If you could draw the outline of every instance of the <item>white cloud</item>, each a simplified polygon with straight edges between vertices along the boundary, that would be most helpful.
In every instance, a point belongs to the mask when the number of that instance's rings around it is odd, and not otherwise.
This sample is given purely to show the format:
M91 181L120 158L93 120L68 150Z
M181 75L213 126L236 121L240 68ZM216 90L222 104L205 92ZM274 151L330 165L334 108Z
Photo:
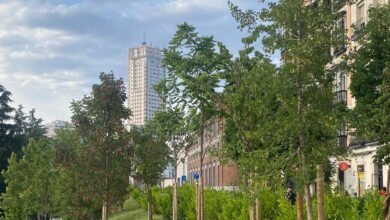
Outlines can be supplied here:
M0 83L13 93L15 103L22 104L28 108L36 108L39 115L48 121L58 119L69 118L70 114L68 106L71 99L79 99L90 90L92 84L98 80L98 72L113 70L118 77L127 78L127 48L141 44L143 31L147 32L147 41L152 41L155 46L166 47L178 24L186 21L196 26L199 33L208 35L213 34L217 40L223 41L234 52L241 48L240 41L241 33L236 29L236 25L230 14L225 0L117 0L113 1L101 0L86 1L72 0L0 0ZM256 0L237 0L241 5L250 2L256 5Z

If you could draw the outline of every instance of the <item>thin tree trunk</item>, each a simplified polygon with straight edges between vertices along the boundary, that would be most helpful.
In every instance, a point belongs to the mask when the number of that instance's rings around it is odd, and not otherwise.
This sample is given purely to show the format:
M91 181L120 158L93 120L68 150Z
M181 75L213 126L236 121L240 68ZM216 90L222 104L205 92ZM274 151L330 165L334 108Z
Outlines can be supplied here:
M204 180L203 176L204 172L203 173L204 154L204 123L205 125L204 118L203 114L202 112L201 121L201 129L200 152L200 176L199 183L200 181L199 190L199 209L197 215L198 216L197 219L199 220L203 220L204 212L203 214L204 208L204 201L203 194Z
M297 220L301 220L305 219L303 217L303 197L301 192L297 192L297 198L296 202L297 206Z
M196 216L197 218L195 219L200 220L200 216L199 212L200 208L200 204L199 199L200 199L199 196L200 198L199 193L199 184L197 181L195 184L196 200L196 212L197 216Z
M107 177L109 170L109 154L110 153L106 152L105 170L105 177L104 202L102 210L102 220L108 220L109 202L109 184L108 175Z
M261 220L261 210L259 197L258 199L257 197L255 203L256 201L256 220Z
M199 192L200 196L200 220L203 220L204 218L204 191L203 178L201 177L200 190L200 194Z
M173 200L172 209L173 207L172 213L173 217L172 215L172 220L177 220L177 162L178 160L176 156L175 158L175 162L174 173L174 177L173 194Z
M152 211L153 207L152 202L151 190L148 186L147 188L147 192L148 208L148 220L153 220L153 209Z
M312 200L310 190L310 184L305 184L305 196L307 211L307 220L313 220L313 213Z
M387 189L389 192L390 188L390 166L387 173Z
M249 218L250 220L254 220L256 219L255 206L253 203L253 202L250 203L249 212Z
M172 209L173 213L172 220L177 220L177 184L175 180L173 187L173 211Z
M325 184L324 181L324 166L322 165L317 165L317 206L318 216L318 220L323 220L325 219L324 202Z

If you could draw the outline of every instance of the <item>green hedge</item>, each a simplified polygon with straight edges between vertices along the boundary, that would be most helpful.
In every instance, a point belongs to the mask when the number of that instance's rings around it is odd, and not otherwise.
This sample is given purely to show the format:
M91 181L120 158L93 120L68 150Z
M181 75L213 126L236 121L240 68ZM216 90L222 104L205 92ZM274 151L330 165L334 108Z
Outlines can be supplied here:
M373 220L382 219L381 212L383 205L383 199L379 196L377 191L367 191L364 197L359 198L336 194L327 194L325 197L325 205L326 219L333 220ZM249 201L243 193L239 192L229 192L221 190L217 191L206 187L204 194L205 203L204 210L205 220L248 220L248 214ZM284 197L284 190L278 190L274 191L263 189L259 194L262 219L291 220L296 219L296 207L291 205ZM196 220L195 201L195 188L187 185L178 188L178 219ZM172 211L172 187L162 189L154 187L152 192L154 207L154 212L161 215L166 219L171 219ZM131 197L137 201L142 207L147 208L146 194L139 189L131 189ZM314 217L317 218L316 207L316 198L313 198Z

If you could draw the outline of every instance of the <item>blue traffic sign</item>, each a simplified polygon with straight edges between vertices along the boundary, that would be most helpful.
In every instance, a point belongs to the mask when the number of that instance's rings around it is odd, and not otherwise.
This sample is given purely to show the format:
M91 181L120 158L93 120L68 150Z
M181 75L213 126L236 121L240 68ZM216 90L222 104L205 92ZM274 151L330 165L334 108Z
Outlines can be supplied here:
M186 182L186 176L184 174L181 178L182 182Z
M197 180L199 179L199 174L197 173L194 174L194 179Z

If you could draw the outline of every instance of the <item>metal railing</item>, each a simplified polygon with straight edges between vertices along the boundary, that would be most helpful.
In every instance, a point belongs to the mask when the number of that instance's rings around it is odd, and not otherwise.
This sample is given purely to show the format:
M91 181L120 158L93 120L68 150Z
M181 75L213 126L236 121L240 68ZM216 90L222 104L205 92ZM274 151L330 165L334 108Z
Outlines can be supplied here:
M347 91L345 90L340 90L336 92L335 103L338 104L336 103L341 103L347 105Z

